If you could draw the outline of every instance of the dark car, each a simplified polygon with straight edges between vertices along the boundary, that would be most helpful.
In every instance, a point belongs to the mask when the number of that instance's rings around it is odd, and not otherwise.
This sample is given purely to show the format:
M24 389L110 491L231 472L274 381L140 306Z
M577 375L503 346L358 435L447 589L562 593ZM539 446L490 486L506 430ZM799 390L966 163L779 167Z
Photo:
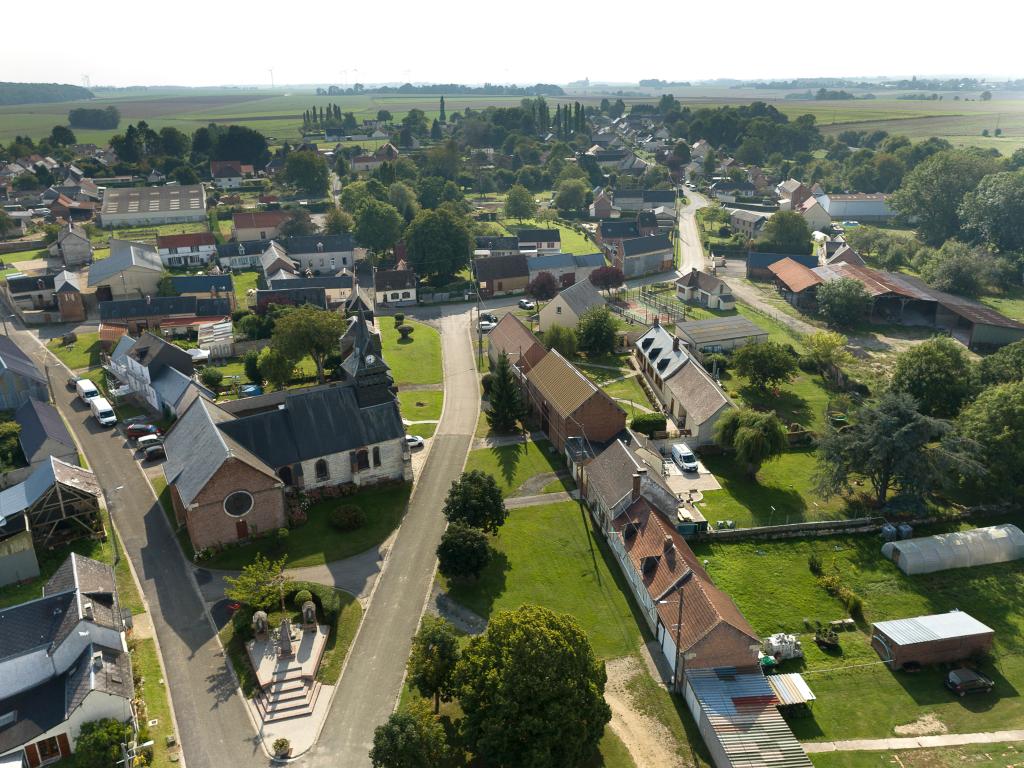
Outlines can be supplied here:
M494 323L498 323L499 319L497 315L492 313L486 312L482 312L480 315L480 320Z
M166 458L164 445L160 444L151 446L145 449L143 456L143 460L148 462L151 461L161 460Z
M994 682L980 673L964 668L959 668L949 672L946 679L945 684L951 691L962 697L970 693L988 693L994 688Z
M125 430L126 436L131 439L135 439L147 435L158 435L162 433L161 429L155 425L144 423L135 423L127 426Z

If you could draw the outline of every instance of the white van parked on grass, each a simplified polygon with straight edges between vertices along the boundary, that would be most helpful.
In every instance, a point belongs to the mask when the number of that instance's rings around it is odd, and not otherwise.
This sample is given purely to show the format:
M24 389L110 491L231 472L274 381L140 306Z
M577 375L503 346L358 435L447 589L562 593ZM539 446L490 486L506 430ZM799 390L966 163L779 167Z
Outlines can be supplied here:
M672 446L671 456L673 460L680 468L684 472L692 472L694 473L698 471L698 463L696 457L690 448L684 443L679 443Z
M117 420L113 409L109 402L103 397L97 396L89 400L89 403L92 414L100 425L106 427L115 425Z

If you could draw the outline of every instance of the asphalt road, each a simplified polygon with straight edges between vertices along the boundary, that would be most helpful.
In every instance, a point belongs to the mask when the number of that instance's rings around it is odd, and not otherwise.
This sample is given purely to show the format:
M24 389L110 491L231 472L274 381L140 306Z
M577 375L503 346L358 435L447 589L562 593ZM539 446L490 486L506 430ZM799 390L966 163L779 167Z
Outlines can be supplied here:
M188 565L164 515L120 432L99 427L86 407L65 387L68 371L45 352L33 334L24 330L11 330L10 337L48 373L56 406L67 419L104 491L107 504L142 587L171 687L172 700L185 762L188 768L214 768L223 764L226 756L252 764L269 762L261 748L193 582Z
M699 270L705 269L705 258L698 231L695 212L708 204L707 199L699 193L691 190L686 190L687 205L681 209L679 217L679 235L681 255L680 264L680 273L688 273L695 267Z
M470 336L470 312L464 307L443 310L440 320L444 367L445 401L443 414L428 457L416 485L407 512L389 554L358 633L317 745L298 761L305 766L324 768L368 766L374 729L394 711L400 693L413 636L429 594L435 567L435 552L446 523L440 511L451 482L462 472L478 419L479 391Z

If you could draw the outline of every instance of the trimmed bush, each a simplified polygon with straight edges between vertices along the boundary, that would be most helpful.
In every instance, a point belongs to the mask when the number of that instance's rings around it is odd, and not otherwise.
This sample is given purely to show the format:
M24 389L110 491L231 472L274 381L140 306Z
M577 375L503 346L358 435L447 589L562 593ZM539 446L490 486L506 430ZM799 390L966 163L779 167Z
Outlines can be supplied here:
M667 422L666 417L662 414L654 413L646 414L636 415L631 421L630 426L635 431L650 437L657 432L665 431Z
M801 371L808 373L819 373L820 368L816 360L810 356L806 355L798 357L797 364Z
M812 553L808 558L808 566L811 573L816 576L821 576L823 569L822 561L820 557L817 553Z
M398 331L402 340L408 340L414 330L413 326L407 324L403 324L396 327Z
M728 356L722 353L714 353L704 356L703 367L710 373L715 372L716 368L719 376L724 375L728 371L730 361Z
M489 396L491 392L491 388L493 384L495 378L493 373L489 372L483 375L482 380L482 385L484 394Z
M396 328L400 326L404 323L405 317L404 313L396 313L394 316L394 324Z
M366 523L366 517L362 508L354 504L342 504L331 511L330 516L331 525L340 530L345 531L349 531L357 529Z
M219 369L210 367L205 367L200 374L200 378L203 384L215 391L219 388L223 380L223 374Z
M308 601L312 600L312 593L307 589L301 589L294 594L293 601L293 605L296 610L301 610L303 605Z

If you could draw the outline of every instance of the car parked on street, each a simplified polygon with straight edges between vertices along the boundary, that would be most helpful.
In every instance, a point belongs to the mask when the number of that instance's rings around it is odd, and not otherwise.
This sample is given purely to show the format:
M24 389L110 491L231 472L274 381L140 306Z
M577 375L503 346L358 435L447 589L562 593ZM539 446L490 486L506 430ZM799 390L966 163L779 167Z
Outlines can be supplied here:
M165 459L166 458L165 449L161 443L157 445L153 445L145 449L143 456L143 461L148 462Z
M137 448L141 451L145 452L150 447L157 445L162 445L164 436L156 434L147 434L139 437L136 442Z
M130 439L137 439L147 435L158 435L162 434L162 430L155 425L147 423L134 423L129 425L125 429L126 436Z
M517 302L520 309L529 310L534 310L536 307L536 303L527 299L521 299Z
M496 314L488 312L482 312L480 315L480 321L486 321L495 323L495 324L499 322L499 318Z
M484 333L488 333L496 327L497 323L485 320L484 320L479 323L479 330Z

